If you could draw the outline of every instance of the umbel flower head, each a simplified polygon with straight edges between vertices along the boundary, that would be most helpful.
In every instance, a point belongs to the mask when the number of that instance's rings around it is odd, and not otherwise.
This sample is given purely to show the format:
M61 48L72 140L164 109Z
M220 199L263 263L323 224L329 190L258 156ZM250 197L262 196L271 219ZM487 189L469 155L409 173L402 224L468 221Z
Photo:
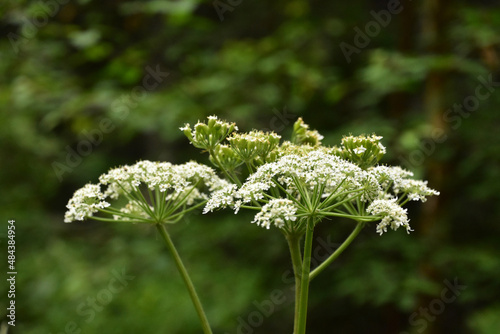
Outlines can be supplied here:
M232 183L212 193L204 209L204 213L230 206L237 212L242 208L259 210L253 222L268 229L272 224L286 233L303 233L306 219L312 218L316 222L333 217L349 218L361 222L370 222L381 221L377 226L377 232L381 234L386 231L388 226L395 230L402 226L411 232L406 209L401 208L408 200L420 200L424 202L428 196L438 195L438 192L428 187L426 181L410 179L414 174L399 167L382 166L377 164L387 151L381 142L382 137L375 135L347 136L343 138L340 147L328 147L321 144L323 136L315 130L310 130L308 125L300 118L295 122L291 140L280 143L280 136L271 132L253 131L246 133L233 132L229 137L229 133L238 128L233 123L223 122L211 115L206 123L197 123L194 134L188 125L183 130L194 146L206 149L210 154L210 160L219 168ZM235 170L242 165L246 165L249 173L245 182L239 181L239 176L246 175ZM208 129L217 128L223 129L215 134Z
M238 188L234 184L214 192L205 207L204 213L229 206L237 212L241 208L254 208L259 210L253 222L268 229L272 224L286 233L304 233L306 219L312 217L317 221L334 217L348 218L360 222L373 222L381 220L377 227L377 232L381 234L387 231L388 226L394 230L402 227L411 232L406 210L401 207L409 200L425 200L426 196L438 195L438 191L428 188L425 182L408 179L412 174L398 167L377 166L365 170L356 164L332 154L322 148L303 153L285 155L276 161L262 165Z
M67 205L68 210L65 215L65 222L81 221L87 218L105 221L126 221L136 223L157 223L176 222L187 212L204 204L208 198L211 191L215 191L228 186L227 181L220 179L212 168L194 162L190 162L180 165L175 165L165 162L141 161L131 166L124 166L112 169L99 178L100 184L88 184L75 192ZM126 201L112 206L108 199L116 200L122 198ZM93 216L98 212L109 214L112 218Z

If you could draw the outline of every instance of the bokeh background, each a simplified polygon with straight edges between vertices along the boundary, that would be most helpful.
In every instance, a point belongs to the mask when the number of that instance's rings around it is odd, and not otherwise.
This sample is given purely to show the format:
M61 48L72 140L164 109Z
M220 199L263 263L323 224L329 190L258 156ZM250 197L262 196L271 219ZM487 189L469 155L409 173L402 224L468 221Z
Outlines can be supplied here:
M378 133L389 150L383 162L406 167L441 191L442 196L409 206L413 234L393 230L380 237L368 226L349 249L311 285L308 333L500 333L500 262L499 258L500 206L500 9L497 1L422 0L418 1L353 0L349 1L263 0L177 1L64 0L8 1L0 3L0 174L1 250L6 254L7 220L16 219L17 263L17 324L8 333L38 334L43 333L201 333L197 318L171 259L153 227L88 222L63 224L65 205L74 191L112 167L145 159L182 163L191 159L209 163L206 155L191 146L178 128L214 114L237 123L241 130L270 129L286 138L298 116L325 135L324 144L336 145L344 134ZM169 230L196 284L215 333L291 333L293 312L289 256L284 238L275 230L265 230L249 223L252 217L223 212L207 215L193 214ZM316 245L340 243L353 226L348 222L338 221L321 224ZM2 319L8 303L5 282L2 278L0 304ZM284 293L279 302L265 308L274 290ZM6 273L6 255L0 267ZM453 293L449 285L461 285Z

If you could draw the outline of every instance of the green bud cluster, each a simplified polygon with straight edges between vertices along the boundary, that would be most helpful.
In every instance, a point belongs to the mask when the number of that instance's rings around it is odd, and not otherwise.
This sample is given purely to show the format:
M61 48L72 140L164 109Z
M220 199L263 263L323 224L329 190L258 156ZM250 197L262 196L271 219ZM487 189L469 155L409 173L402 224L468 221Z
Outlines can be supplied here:
M280 143L281 136L273 132L266 132L254 130L249 132L239 133L236 124L220 120L215 116L209 116L205 123L201 122L196 123L192 129L188 123L181 129L195 147L205 150L210 154L209 159L216 167L221 169L228 178L234 182L239 183L238 179L243 175L238 170L241 165L246 165L250 173L263 164L273 162L285 155L294 154L301 156L306 155L312 150L321 150L327 154L338 156L354 163L364 170L376 165L386 152L385 148L380 141L382 137L374 135L348 136L343 137L340 147L334 146L323 146L321 141L324 137L315 130L310 130L308 125L300 118L294 123L292 136L290 141L284 141Z
M259 166L269 162L275 161L279 156L278 150L281 137L274 132L252 131L245 133L238 133L238 128L235 124L220 120L215 116L209 116L207 122L199 122L192 128L188 123L181 129L192 144L196 147L205 150L210 154L209 158L213 165L221 169L230 180L237 182L240 172L236 170L245 163L250 173Z
M188 122L184 127L180 128L195 147L209 151L214 150L231 132L239 130L238 129L235 123L229 123L218 119L217 116L209 116L207 123L203 123L199 122L194 125L194 132Z
M292 137L292 143L299 145L305 144L314 147L320 146L323 136L315 130L309 130L309 125L307 124L299 117L295 123L294 122Z
M368 136L363 135L357 136L351 136L343 136L341 149L339 150L331 152L356 164L364 170L376 165L385 154L386 150L380 141L383 137L374 135Z
M278 147L281 138L282 137L272 132L253 131L246 133L235 133L230 137L228 139L233 150L240 158L240 159L246 163L252 163L256 165L260 165L268 161L269 154Z

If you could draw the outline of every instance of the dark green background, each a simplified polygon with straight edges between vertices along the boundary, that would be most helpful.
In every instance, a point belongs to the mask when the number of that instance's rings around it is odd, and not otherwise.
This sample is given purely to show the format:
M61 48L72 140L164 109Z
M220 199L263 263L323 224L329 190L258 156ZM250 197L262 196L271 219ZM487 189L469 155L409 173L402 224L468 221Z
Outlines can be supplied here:
M383 163L403 165L441 191L441 197L409 205L413 234L393 230L380 237L370 225L334 265L311 284L308 333L500 333L499 205L500 199L500 85L482 86L482 80L500 81L500 9L495 1L455 1L451 0L389 1L221 0L216 3L220 16L212 1L190 0L168 1L14 0L1 3L0 36L0 177L1 249L6 251L7 219L16 219L17 262L16 325L8 333L201 333L196 316L170 257L153 227L89 222L63 224L65 205L74 191L112 167L145 159L182 163L191 159L209 163L206 156L191 146L178 128L213 114L237 123L241 131L266 128L287 137L294 121L299 116L325 136L324 144L338 144L343 134L378 133L389 151ZM288 251L284 239L276 229L266 230L250 224L251 216L221 212L202 216L196 213L169 229L199 291L215 333L236 333L243 320L260 323L240 333L291 333L293 312ZM342 220L322 223L316 237L340 243L353 226ZM261 325L257 312L276 289L285 293ZM445 281L467 286L449 303L442 302L442 293L451 298ZM114 276L123 271L130 277L120 291L108 292ZM2 278L0 306L2 316L8 303L5 282ZM104 300L92 314L88 297ZM157 84L147 76L156 70L162 72ZM357 49L346 57L341 47ZM6 272L6 255L0 270Z

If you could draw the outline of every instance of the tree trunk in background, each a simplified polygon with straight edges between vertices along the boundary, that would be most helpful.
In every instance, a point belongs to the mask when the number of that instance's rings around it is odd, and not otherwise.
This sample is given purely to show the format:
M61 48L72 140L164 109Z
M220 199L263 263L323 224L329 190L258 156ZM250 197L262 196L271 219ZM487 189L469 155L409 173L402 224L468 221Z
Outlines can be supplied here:
M445 163L436 159L436 153L440 146L436 139L448 132L449 127L444 118L444 112L449 106L447 99L447 84L450 76L446 71L435 69L428 73L425 83L423 101L423 109L427 114L427 121L430 126L430 130L425 139L427 147L431 152L426 158L426 176L431 187L444 193L445 180L447 167ZM424 0L422 6L422 28L421 35L424 54L437 56L447 54L449 47L446 34L451 17L451 11L453 7L453 0ZM441 240L446 236L442 234L447 230L441 225L445 222L438 218L443 217L442 212L444 208L442 204L443 196L429 198L428 202L422 206L422 212L418 228L419 237L428 246L425 259L431 259L434 248L439 246ZM430 261L421 262L421 274L428 279L435 281L438 285L442 285L442 278ZM421 307L428 308L431 301L439 296L422 295L419 301ZM436 333L440 331L436 329L439 316L433 321L429 321L427 328L421 333Z
M416 36L415 32L417 26L416 21L416 10L417 4L414 2L405 2L402 12L398 16L398 43L397 48L400 53L404 54L413 53L415 50L415 46ZM388 96L389 112L390 117L399 121L407 111L412 101L411 94L408 92L394 92Z

